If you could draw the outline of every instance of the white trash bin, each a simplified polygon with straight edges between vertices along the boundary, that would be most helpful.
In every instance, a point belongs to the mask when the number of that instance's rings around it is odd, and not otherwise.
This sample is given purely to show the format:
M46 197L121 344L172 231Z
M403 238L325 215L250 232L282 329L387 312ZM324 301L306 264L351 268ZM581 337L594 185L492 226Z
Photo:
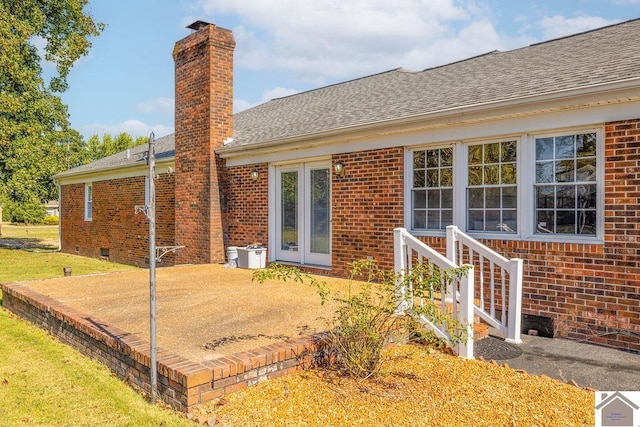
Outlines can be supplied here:
M265 268L266 264L266 248L262 247L252 248L251 246L246 248L237 248L238 256L238 267L243 268L254 269Z
M238 256L238 247L233 246L229 246L228 248L227 246L227 258L228 262L227 266L231 268L235 268L237 266Z

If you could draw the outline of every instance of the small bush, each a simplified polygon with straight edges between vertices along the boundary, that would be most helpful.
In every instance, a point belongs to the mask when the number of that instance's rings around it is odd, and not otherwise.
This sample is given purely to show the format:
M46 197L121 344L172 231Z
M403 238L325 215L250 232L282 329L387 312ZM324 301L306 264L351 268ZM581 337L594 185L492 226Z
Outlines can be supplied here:
M299 283L306 283L316 288L324 305L328 298L337 303L338 307L332 319L328 320L328 331L318 343L319 353L315 355L318 363L346 375L361 378L369 377L378 373L383 363L382 350L391 342L414 338L423 343L429 343L441 346L442 342L434 338L433 334L425 330L415 319L422 316L437 324L446 324L452 338L452 344L466 340L465 331L456 319L446 313L440 313L430 297L456 275L466 274L462 269L452 272L442 272L426 264L417 264L409 274L399 278L392 272L388 273L378 268L375 261L354 261L351 265L351 275L348 290L346 295L330 291L325 282L321 282L296 268L275 263L264 269L254 272L253 279L262 283L265 279L290 280ZM398 304L395 282L403 279L406 286L410 284L413 291L411 304L406 304L407 317L396 314ZM421 304L412 304L415 298L423 299ZM355 280L364 281L356 284Z
M44 217L44 224L47 225L58 225L59 221L59 217L58 216L48 215Z

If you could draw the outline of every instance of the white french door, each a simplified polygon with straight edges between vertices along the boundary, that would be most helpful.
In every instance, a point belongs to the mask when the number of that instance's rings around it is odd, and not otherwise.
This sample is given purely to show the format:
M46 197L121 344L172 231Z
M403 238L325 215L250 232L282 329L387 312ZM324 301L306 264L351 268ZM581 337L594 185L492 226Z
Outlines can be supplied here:
M290 165L276 166L275 193L275 248L276 260L305 264L311 264L327 266L331 265L331 233L330 220L331 216L330 193L331 185L330 162L313 162Z

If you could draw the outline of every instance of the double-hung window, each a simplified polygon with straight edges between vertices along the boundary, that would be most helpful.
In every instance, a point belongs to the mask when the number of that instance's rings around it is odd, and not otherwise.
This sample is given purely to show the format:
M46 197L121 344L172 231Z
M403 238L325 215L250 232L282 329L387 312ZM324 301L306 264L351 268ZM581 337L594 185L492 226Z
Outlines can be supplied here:
M468 177L466 201L467 207L467 231L517 233L517 169L516 165L517 147L517 141L510 141L468 145Z
M93 204L92 201L93 196L92 185L91 183L87 183L86 185L85 183L85 210L84 208L85 216L85 221L91 221L92 219Z
M596 235L597 199L596 192L597 159L596 154L597 140L595 132L566 135L535 138L535 215L536 233L547 234Z
M441 230L452 224L453 218L453 147L424 150L413 151L412 215L413 229Z
M510 138L490 139L480 142L458 142L445 147L421 147L408 151L407 164L412 169L407 175L407 224L416 234L441 232L452 223L470 234L485 238L503 236L507 238L557 240L572 236L578 242L601 237L603 200L601 192L602 168L600 134L597 130L581 131L526 135Z

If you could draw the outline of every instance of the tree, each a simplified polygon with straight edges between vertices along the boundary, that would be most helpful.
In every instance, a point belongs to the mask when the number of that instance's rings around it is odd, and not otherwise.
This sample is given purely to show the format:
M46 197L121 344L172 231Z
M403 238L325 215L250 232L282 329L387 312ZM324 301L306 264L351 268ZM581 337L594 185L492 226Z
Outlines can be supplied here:
M142 144L148 143L148 137L138 137L134 140L132 136L124 132L122 132L114 138L109 134L103 134L102 139L96 134L92 135L87 142L86 151L85 163L87 163L115 154Z
M104 28L103 24L95 22L83 9L88 0L0 0L0 200L21 204L38 205L48 199L57 198L57 191L51 176L69 167L83 162L83 144L81 136L69 127L67 108L62 102L58 94L67 89L67 77L72 66L79 57L87 54L91 44L88 37L99 35ZM41 58L35 45L36 40L44 43L44 60L54 64L57 72L46 83L43 77Z

